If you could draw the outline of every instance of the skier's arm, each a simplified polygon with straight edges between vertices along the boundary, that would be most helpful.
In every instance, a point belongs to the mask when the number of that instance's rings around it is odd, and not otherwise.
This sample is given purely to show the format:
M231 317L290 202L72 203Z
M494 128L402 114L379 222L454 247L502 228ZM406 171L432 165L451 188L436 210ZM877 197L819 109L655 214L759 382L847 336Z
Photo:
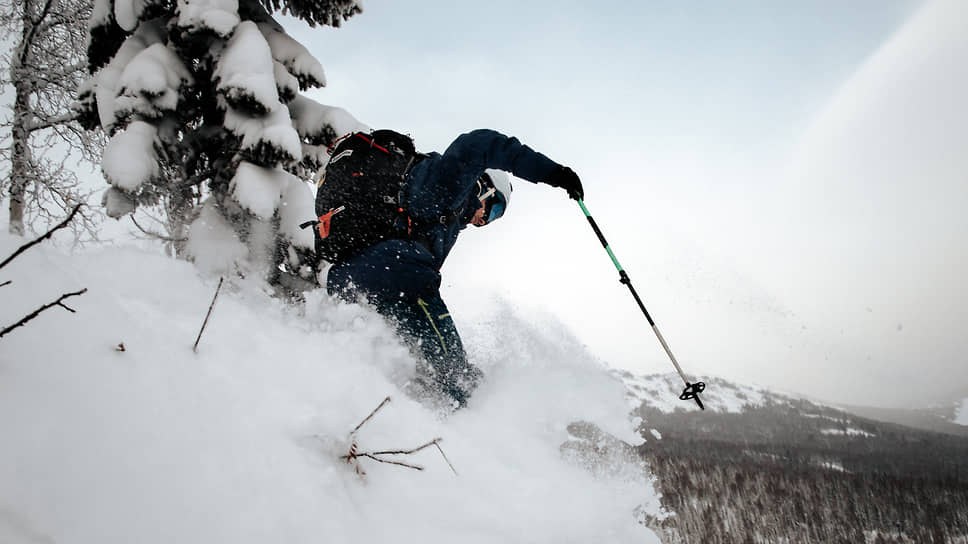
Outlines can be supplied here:
M507 136L496 131L487 129L478 129L459 136L447 149L443 155L444 160L456 162L460 170L458 182L463 189L470 190L480 175L488 168L504 170L519 178L536 183L543 183L565 189L572 198L580 198L582 194L581 182L578 177L572 170L557 163L546 156L521 143L517 138Z

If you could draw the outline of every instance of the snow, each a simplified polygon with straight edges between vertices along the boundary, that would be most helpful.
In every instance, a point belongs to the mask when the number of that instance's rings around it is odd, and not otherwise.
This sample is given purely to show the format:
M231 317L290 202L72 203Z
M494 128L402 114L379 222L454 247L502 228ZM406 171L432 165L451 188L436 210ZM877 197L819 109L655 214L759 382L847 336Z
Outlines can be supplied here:
M111 21L111 12L113 8L113 4L112 0L95 0L93 3L93 8L90 16L88 20L88 28L93 29L100 26L107 26Z
M821 430L821 433L825 435L835 435L852 436L871 437L875 437L876 435L860 429L853 428L849 428L831 429L827 429Z
M298 79L287 71L285 66L273 59L273 72L276 84L280 97L283 101L287 101L283 96L288 96L290 100L298 95L299 89Z
M281 108L276 87L273 61L268 45L254 22L247 21L238 25L219 59L214 75L218 80L217 89L232 107L238 109L245 107L246 101L255 101L265 110L272 110Z
M190 225L187 247L186 251L200 271L213 275L221 275L233 273L238 266L246 260L249 254L248 249L238 238L231 224L219 213L214 200L210 198L203 205L199 216Z
M177 6L178 20L178 26L193 32L197 32L206 29L211 30L223 38L230 36L240 21L238 0L178 0Z
M308 185L294 176L290 176L287 184L284 188L279 208L280 216L280 223L279 227L280 233L297 247L308 250L314 248L314 238L312 229L302 229L298 226L305 222L316 218L313 193Z
M156 127L143 121L133 121L122 131L115 133L107 143L102 158L102 167L105 177L110 184L118 188L129 192L133 192L146 182L159 175L158 159L154 147L157 131Z
M956 411L954 421L956 424L968 426L968 398L966 398L961 401L960 407Z
M238 25L219 61L215 76L219 79L218 88L227 104L224 124L227 129L242 137L242 149L257 155L266 147L284 155L283 162L291 163L302 159L302 144L289 116L289 111L279 100L273 61L265 41L254 22L247 21ZM256 104L265 111L255 111Z
M105 192L102 199L102 206L106 208L106 213L110 218L118 219L135 211L137 207L135 199L129 194L115 187L109 187Z
M274 169L257 166L245 161L241 161L230 183L229 194L246 209L261 219L268 220L272 218L281 199L283 188L287 187L291 179L295 179L292 175L280 169Z
M311 99L302 96L298 96L288 104L293 124L300 137L316 145L325 143L325 132L328 126L333 130L337 138L344 135L360 131L370 131L369 127L361 123L343 108L323 105Z
M273 58L283 64L289 72L298 78L303 89L313 87L322 87L326 85L325 73L321 64L305 47L286 33L276 22L262 22L258 25L272 52Z
M293 127L287 110L281 104L278 109L272 110L268 115L252 117L239 112L231 108L227 109L224 121L225 128L234 133L242 136L241 146L243 150L253 151L263 146L269 146L287 156L288 162L298 161L302 156L302 144L297 133Z
M177 109L181 86L193 83L193 78L177 56L169 47L161 43L155 43L142 50L130 60L124 68L118 83L121 88L115 102L116 112L133 112L149 118L160 117L163 113Z
M116 109L115 101L120 89L120 80L127 64L144 49L156 43L163 43L163 38L165 31L160 22L156 23L146 23L139 26L136 32L126 39L110 62L96 74L95 92L97 101L100 124L106 130L110 130L116 122L115 113Z
M644 403L665 413L671 413L678 410L698 411L700 407L693 401L683 401L678 398L684 387L684 383L679 375L675 373L643 376L635 375L625 371L616 371L616 375L626 384L629 405L635 408ZM776 401L779 397L759 387L736 385L723 381L694 377L695 381L706 381L707 389L700 396L707 410L723 413L741 413L750 407L760 407L771 401Z
M634 436L620 382L558 326L523 319L508 307L484 321L461 323L471 356L489 376L466 409L445 417L409 399L400 388L413 371L413 361L382 320L364 307L339 303L316 291L300 311L265 296L259 283L227 278L196 353L191 350L218 282L189 263L167 259L158 252L124 246L85 250L71 257L43 243L5 267L0 323L10 323L60 294L86 286L89 292L68 302L77 314L54 308L0 340L0 431L0 540L14 544L33 542L237 542L655 542L659 539L632 515L641 504L656 515L656 496L648 476L597 476L564 460L558 452L569 422L583 418L627 439ZM361 450L411 448L437 437L460 476L455 476L434 447L403 459L426 467L424 472L362 460L365 480L339 459L348 449L348 433L388 395L393 400L357 433ZM245 249L217 233L231 232L209 205L190 233L193 247ZM0 232L0 255L9 254L20 241Z
M139 19L149 1L150 0L114 0L114 7L115 17L119 26L124 30L131 32L138 26Z
M819 467L829 470L837 472L848 472L840 462L827 460L819 463Z

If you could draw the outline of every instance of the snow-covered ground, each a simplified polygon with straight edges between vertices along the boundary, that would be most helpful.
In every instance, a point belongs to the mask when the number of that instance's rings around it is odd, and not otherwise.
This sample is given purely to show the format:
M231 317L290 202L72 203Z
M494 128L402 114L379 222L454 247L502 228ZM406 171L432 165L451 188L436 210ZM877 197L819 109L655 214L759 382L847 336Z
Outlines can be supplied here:
M613 372L625 383L627 390L627 398L630 405L635 408L644 403L663 412L670 413L677 410L698 411L700 407L693 401L683 401L679 399L685 384L677 374L634 375L626 371L617 370ZM768 400L775 402L789 402L790 399L755 386L745 385L738 385L716 378L692 377L695 381L704 381L708 387L700 396L707 410L724 413L742 413L746 408L764 406Z
M964 398L961 402L960 406L956 410L954 421L956 424L968 426L968 398Z
M558 446L570 439L565 426L576 420L590 421L624 440L637 443L623 384L560 326L523 319L511 306L498 304L488 318L461 324L470 356L489 376L466 409L446 417L409 399L400 389L412 373L413 361L382 320L363 307L341 304L315 292L301 311L267 297L255 283L225 282L196 354L192 349L218 280L200 275L191 264L165 258L153 251L131 247L92 248L71 256L45 242L0 270L0 310L0 325L6 326L65 293L87 287L87 293L64 301L76 314L56 306L0 340L0 543L341 542L659 542L654 534L638 522L642 514L659 514L658 501L649 476L637 465L609 471L589 470L563 458ZM348 433L388 395L393 400L357 433L360 451L409 449L437 438L458 476L434 447L397 459L426 467L423 471L361 459L365 479L339 458L349 450ZM7 257L21 241L0 233L0 257Z

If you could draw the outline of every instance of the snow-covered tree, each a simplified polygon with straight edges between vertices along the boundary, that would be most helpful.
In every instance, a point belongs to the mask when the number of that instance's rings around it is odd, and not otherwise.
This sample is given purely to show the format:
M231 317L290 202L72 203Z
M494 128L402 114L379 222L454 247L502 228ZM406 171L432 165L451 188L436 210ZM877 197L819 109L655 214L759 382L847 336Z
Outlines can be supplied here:
M84 50L87 33L87 21L92 11L92 0L0 0L0 28L13 47L0 54L0 85L13 91L9 114L0 121L3 142L0 146L0 193L9 198L9 232L22 236L30 226L43 231L64 217L75 205L86 201L89 195L77 178L72 164L85 159L92 165L100 153L104 143L99 135L83 131L77 121L78 113L72 108L78 87L87 75ZM100 214L83 207L72 227L77 238L87 237L95 233Z
M281 9L310 23L336 26L362 9L356 0L184 0L97 0L90 22L89 62L92 75L79 95L89 126L102 128L110 137L102 159L102 170L110 186L104 197L108 215L119 218L142 206L164 206L169 235L177 253L205 269L261 274L272 282L280 261L298 268L312 248L312 232L298 228L298 224L315 217L309 181L323 163L327 146L339 136L365 127L342 109L321 104L299 93L326 84L323 68L308 50L289 36L266 9Z

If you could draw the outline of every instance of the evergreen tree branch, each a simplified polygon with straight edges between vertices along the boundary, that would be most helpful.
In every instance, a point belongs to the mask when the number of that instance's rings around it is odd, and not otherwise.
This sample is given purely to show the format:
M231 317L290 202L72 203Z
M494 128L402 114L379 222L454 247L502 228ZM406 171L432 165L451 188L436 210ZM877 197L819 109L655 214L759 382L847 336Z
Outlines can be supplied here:
M54 232L60 229L65 228L78 212L83 205L84 204L77 204L66 219L51 229L46 233L38 238L22 246L0 264L1 269L15 258L35 245L47 239L51 238Z
M42 312L55 306L59 306L73 313L77 312L63 303L64 300L70 297L79 296L87 292L87 287L79 291L68 293L63 295L55 301L44 305L29 314L13 325L5 328L0 332L0 338L17 328L22 326L38 316Z

